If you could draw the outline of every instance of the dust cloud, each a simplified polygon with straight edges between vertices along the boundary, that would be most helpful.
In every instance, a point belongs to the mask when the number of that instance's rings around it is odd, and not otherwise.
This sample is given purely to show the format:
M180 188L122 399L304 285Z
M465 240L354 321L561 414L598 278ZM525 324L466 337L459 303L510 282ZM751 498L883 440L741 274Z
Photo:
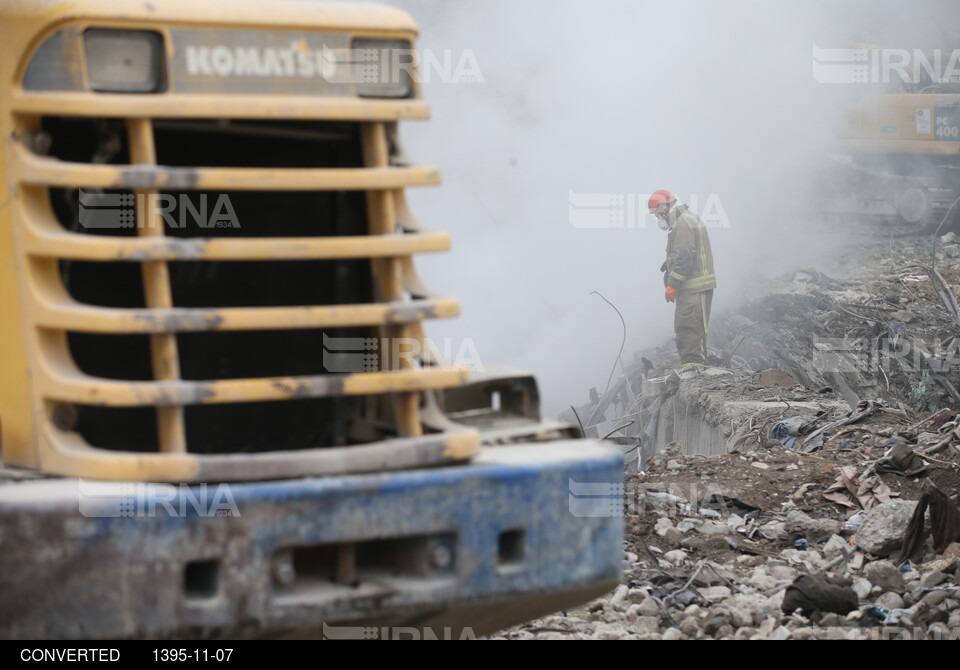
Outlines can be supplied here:
M407 9L421 25L420 48L472 75L478 68L483 82L445 81L455 69L432 68L422 90L434 113L431 122L407 122L401 129L406 148L417 162L442 168L444 187L411 192L411 207L425 226L453 233L453 253L417 259L422 276L435 291L460 297L464 312L458 320L428 324L428 335L451 353L532 371L539 378L545 416L555 416L572 403L584 403L589 387L603 389L621 343L622 329L618 315L592 291L598 291L620 308L627 325L626 358L636 349L664 344L672 335L672 307L664 302L660 272L667 237L646 214L644 194L663 188L674 191L709 221L719 284L714 309L737 304L741 292L767 274L813 263L835 242L822 228L810 232L816 194L811 187L851 95L849 87L817 83L812 76L812 48L845 48L856 42L908 48L953 47L942 33L945 19L956 12L951 2L801 2L739 1L639 2L635 0L456 0L399 0L389 3ZM579 204L582 194L623 195L623 228L583 228ZM633 213L630 195L640 202L639 216Z

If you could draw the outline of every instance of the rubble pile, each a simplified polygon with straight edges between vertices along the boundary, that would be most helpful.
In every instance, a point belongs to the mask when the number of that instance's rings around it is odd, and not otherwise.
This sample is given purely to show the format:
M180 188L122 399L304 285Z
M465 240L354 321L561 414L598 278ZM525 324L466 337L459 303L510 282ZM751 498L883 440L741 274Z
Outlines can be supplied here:
M589 402L572 408L567 419L580 421L589 437L614 439L628 456L623 583L612 593L580 610L557 614L499 634L506 638L757 639L960 639L960 322L960 307L951 286L960 286L960 238L911 237L855 251L835 277L818 270L795 271L775 281L757 281L765 290L712 324L710 367L699 373L678 372L672 344L639 353L605 391L592 390Z
M637 639L960 639L960 535L936 549L928 532L913 560L900 560L904 540L925 485L948 491L958 490L960 474L955 464L927 461L923 474L909 476L891 471L876 475L886 491L861 510L856 495L848 493L849 506L836 503L828 494L844 470L862 471L864 461L880 460L890 439L878 434L874 442L851 449L832 443L815 453L801 453L774 444L747 454L730 454L708 457L683 455L678 445L671 445L650 462L645 473L629 477L625 508L626 538L623 582L612 594L577 611L556 614L500 634L511 639L631 638ZM886 434L896 422L884 415L866 419L860 430Z

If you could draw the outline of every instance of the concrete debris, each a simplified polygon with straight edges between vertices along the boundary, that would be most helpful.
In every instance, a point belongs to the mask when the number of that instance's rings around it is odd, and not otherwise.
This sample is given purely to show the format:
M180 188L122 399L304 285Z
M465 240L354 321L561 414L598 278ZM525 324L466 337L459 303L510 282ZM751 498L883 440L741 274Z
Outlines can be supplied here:
M931 238L894 250L884 243L847 278L834 278L815 270L797 271L776 280L756 282L765 292L711 322L710 365L698 374L678 376L673 344L638 352L605 392L579 408L598 425L630 425L621 436L640 440L639 472L629 471L624 548L638 559L626 561L621 586L606 597L569 612L559 613L499 634L505 638L752 639L822 639L947 638L960 627L960 544L949 531L931 540L931 528L914 527L918 540L907 562L896 561L919 500L934 485L955 503L960 489L960 381L953 366L960 365L960 307L952 288L960 284L960 263ZM960 246L956 235L943 246ZM940 514L932 526L947 526Z
M865 578L869 580L873 585L885 591L902 594L905 587L903 576L894 564L888 561L881 560L867 564L863 572Z
M799 510L788 512L785 524L787 533L797 538L804 538L810 541L826 540L840 531L839 523L829 519L818 519L812 518Z
M856 535L857 546L863 551L882 557L887 557L899 551L905 534L916 506L916 501L900 500L892 500L881 504L869 511Z

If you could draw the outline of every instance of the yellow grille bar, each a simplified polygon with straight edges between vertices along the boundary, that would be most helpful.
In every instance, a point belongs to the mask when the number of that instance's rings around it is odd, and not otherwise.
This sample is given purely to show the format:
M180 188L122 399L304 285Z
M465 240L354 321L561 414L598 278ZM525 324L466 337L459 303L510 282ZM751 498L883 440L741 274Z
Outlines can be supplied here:
M453 298L441 298L384 304L319 307L212 308L204 309L166 308L144 309L118 309L83 306L72 302L41 299L37 299L36 324L45 328L77 332L107 334L161 334L165 333L336 328L396 325L416 322L425 319L452 318L459 315L459 301Z
M168 265L160 260L142 264L142 274L146 304L149 308L170 309L173 305ZM163 333L150 336L150 347L154 377L159 380L178 380L180 376L180 365L176 336L172 333ZM165 453L185 453L187 449L183 412L181 408L157 406L157 414L160 450ZM130 119L127 125L131 162L152 165L156 163L156 154L153 135L152 123L145 119ZM137 207L138 234L147 237L164 235L164 228L155 220L150 220L151 214L141 202ZM136 195L153 196L157 191L139 190Z
M455 387L467 382L470 374L465 370L443 370L423 369L344 375L333 375L226 380L205 382L182 381L135 382L106 380L75 373L60 373L45 366L39 371L38 379L41 395L50 400L108 407L152 407L181 410L182 406L291 400L339 396L359 396L389 393L414 393L425 390Z
M388 190L410 186L435 185L441 182L440 174L436 169L427 167L395 168L380 166L372 168L310 169L198 168L173 168L150 165L111 166L64 162L31 154L22 144L14 144L12 152L21 182L30 184L58 187L120 189L225 190L280 191L352 190L359 191Z
M111 237L74 234L45 226L29 225L25 241L26 250L30 256L89 261L163 261L330 260L397 257L420 253L444 252L450 249L450 236L445 233L439 233L352 237L222 239L193 238L189 239L157 238L126 239ZM59 226L51 221L50 226Z
M67 110L71 116L99 118L132 117L165 119L169 118L220 119L224 118L333 121L380 121L425 120L430 117L429 105L421 101L386 101L349 98L319 98L315 96L267 96L220 94L202 95L180 94L123 95L99 93L95 95L87 93L13 91L11 98L14 113L37 115L62 115Z
M44 452L44 470L101 480L174 482L195 481L246 481L375 472L458 463L478 453L480 443L477 431L461 429L414 439L389 439L371 444L277 452L210 455L111 452L106 455L88 445L74 433L60 431L45 421L40 427L40 439Z
M374 235L393 235L398 227L395 203L396 191L372 190L367 193L367 203L370 233ZM381 170L389 165L389 148L387 128L383 123L366 123L362 125L361 138L366 169ZM399 259L386 258L371 260L381 299L385 301L394 301L402 299L404 290ZM415 393L402 393L395 397L394 410L398 432L401 437L414 437L422 435L422 425L420 415L420 396ZM404 326L381 328L383 337L402 341L410 339L411 331ZM400 356L398 361L392 360L389 352L384 352L385 369L409 369L412 363L408 357Z

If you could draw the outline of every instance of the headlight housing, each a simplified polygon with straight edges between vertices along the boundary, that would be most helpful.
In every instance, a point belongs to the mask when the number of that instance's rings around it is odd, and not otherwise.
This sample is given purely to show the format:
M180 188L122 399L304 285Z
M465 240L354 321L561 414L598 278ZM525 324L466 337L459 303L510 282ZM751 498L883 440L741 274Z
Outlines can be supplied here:
M164 84L162 68L163 39L159 33L147 31L89 29L84 32L84 46L89 84L92 89L99 92L147 93L160 91Z
M410 98L414 92L414 71L418 60L410 42L406 40L371 39L359 38L353 40L351 51L352 57L353 77L357 87L357 94L361 97L392 98Z

